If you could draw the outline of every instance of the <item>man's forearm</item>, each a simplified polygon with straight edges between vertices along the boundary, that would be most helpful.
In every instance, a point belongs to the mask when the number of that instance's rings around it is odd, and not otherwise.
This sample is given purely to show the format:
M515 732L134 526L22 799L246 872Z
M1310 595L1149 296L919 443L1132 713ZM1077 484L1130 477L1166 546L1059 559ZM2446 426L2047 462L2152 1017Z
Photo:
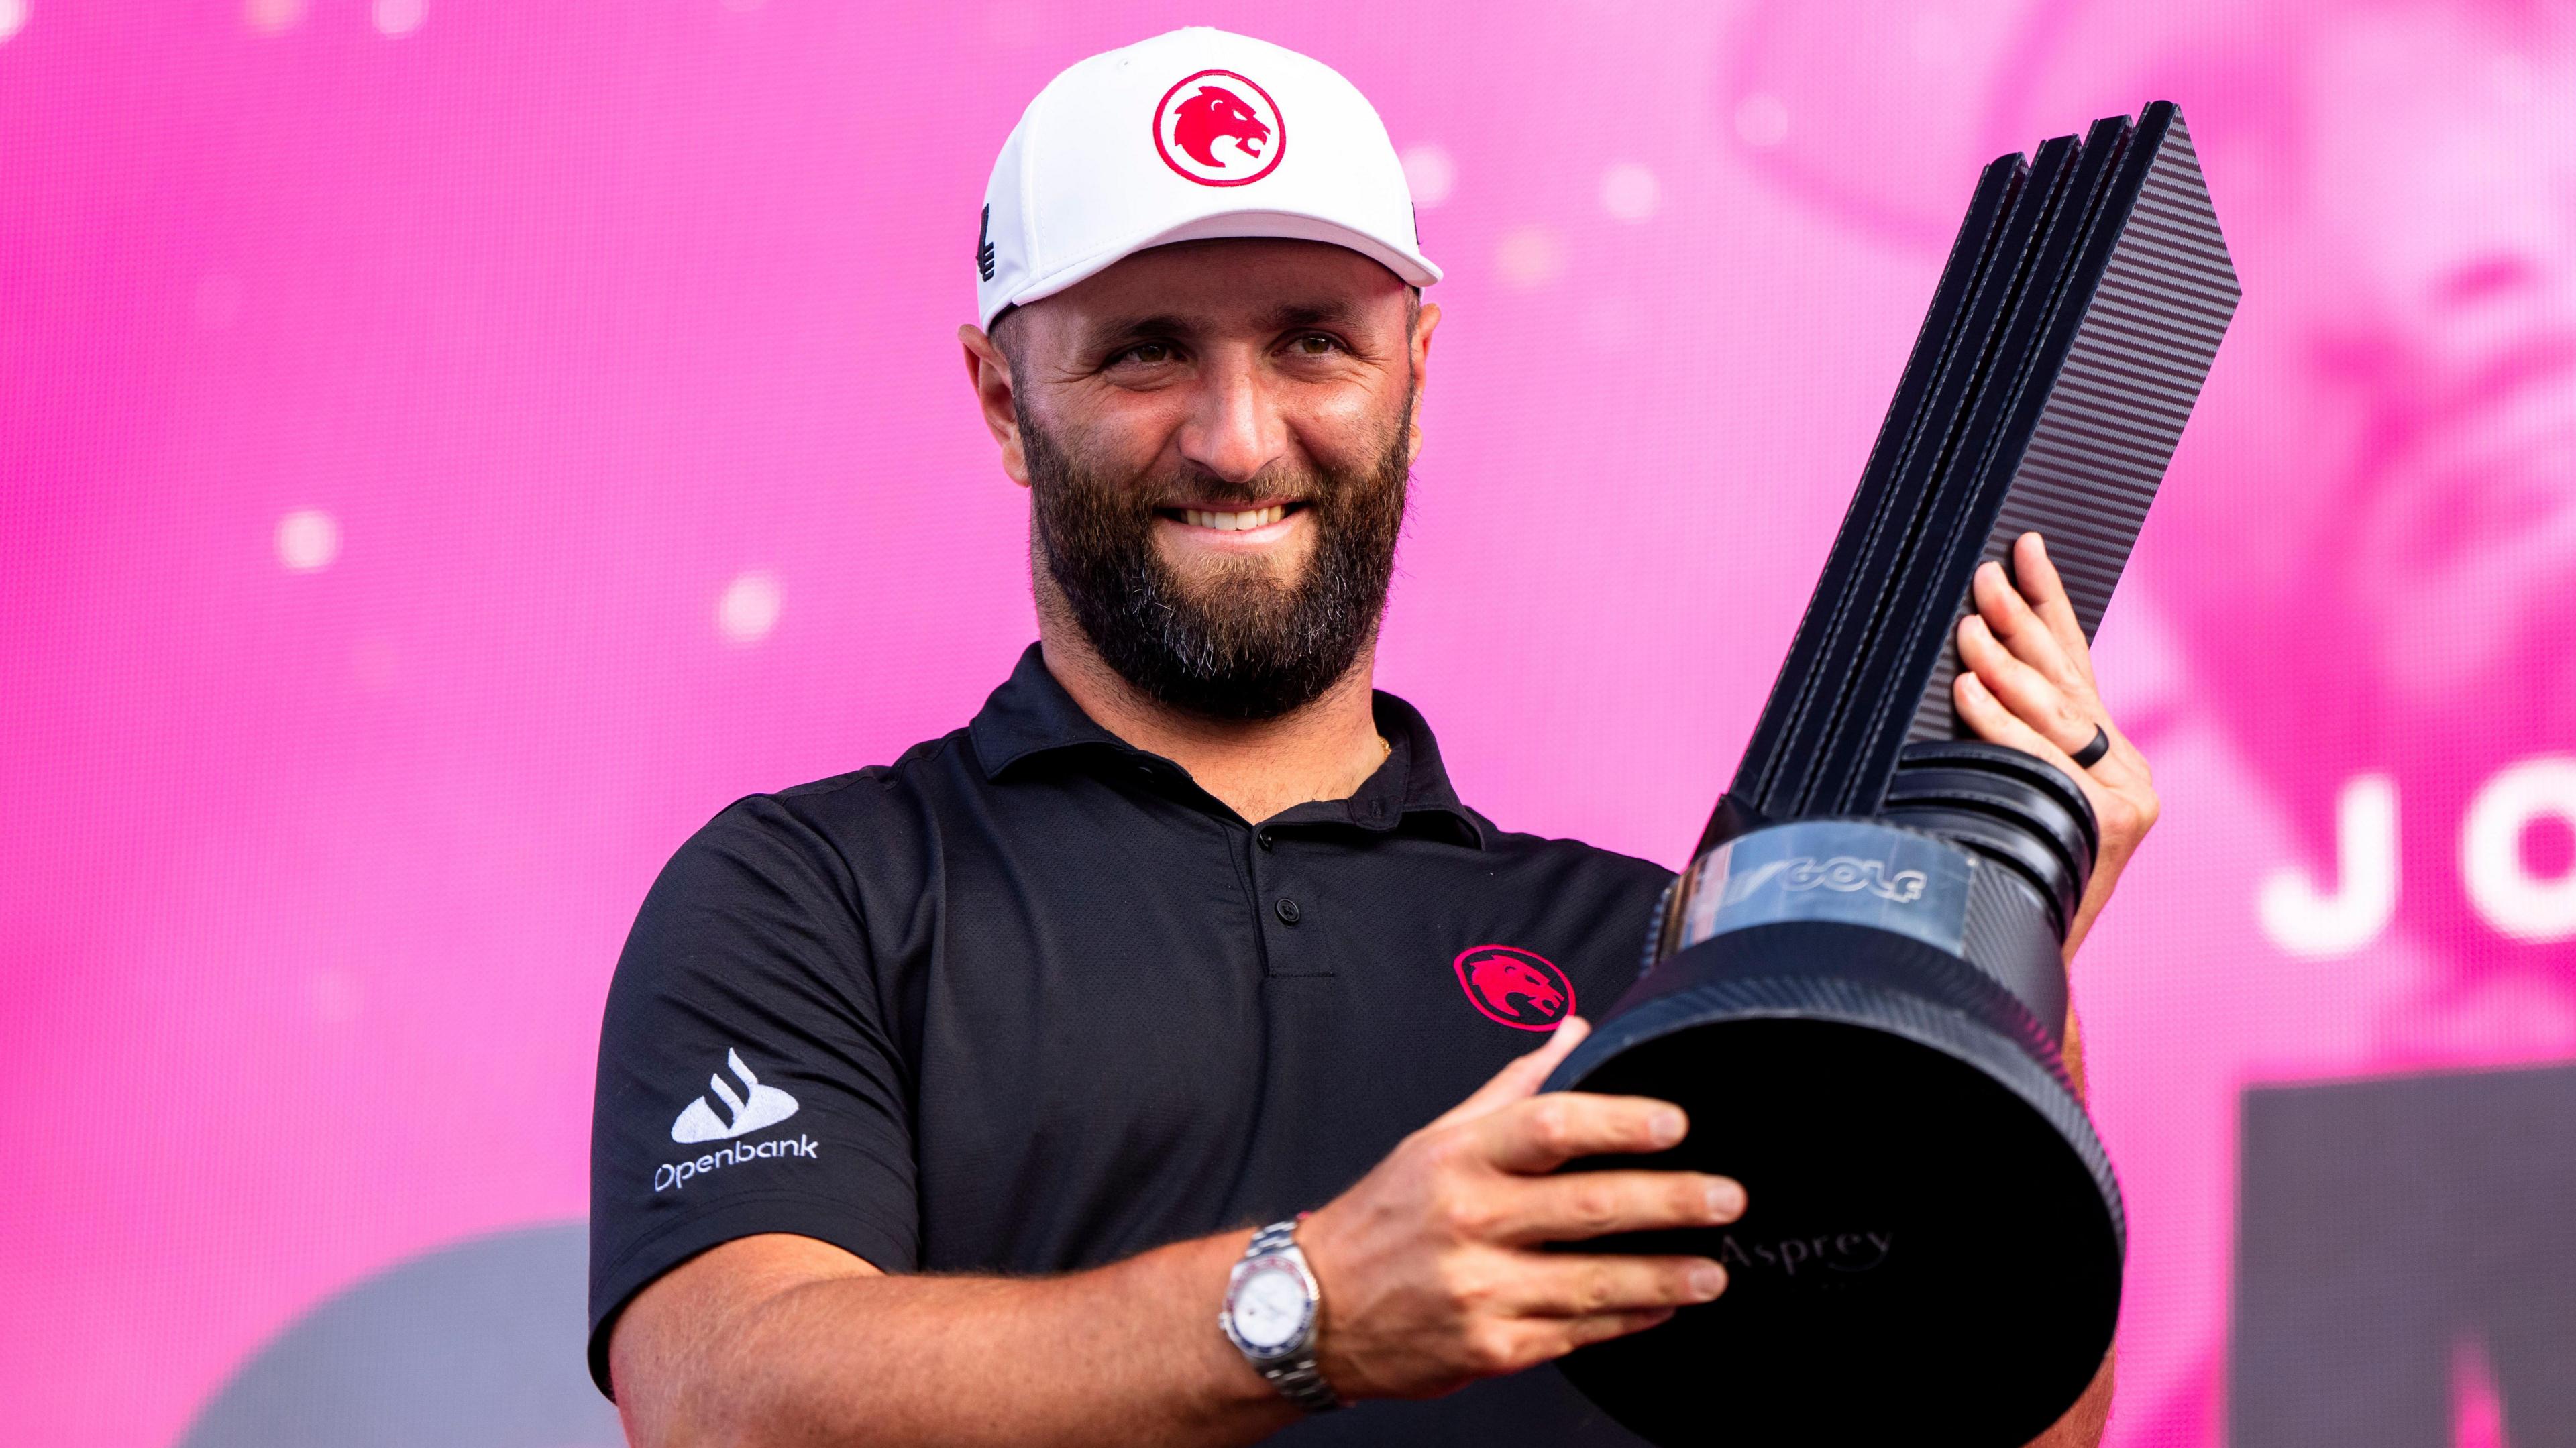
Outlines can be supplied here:
M888 1277L844 1249L797 1234L768 1234L731 1241L673 1268L636 1296L610 1332L609 1367L630 1438L641 1448L692 1448L701 1444L1247 1444L1297 1420L1301 1413L1245 1362L1216 1323L1229 1275L1251 1238L1239 1230L1156 1250L1112 1266L1056 1278ZM1724 1268L1708 1258L1549 1250L1604 1235L1727 1225L1745 1210L1741 1185L1709 1174L1640 1170L1553 1174L1570 1159L1667 1150L1688 1130L1683 1112L1654 1100L1576 1092L1534 1094L1588 1029L1575 1020L1391 1151L1357 1183L1301 1220L1301 1243L1321 1288L1314 1350L1330 1384L1353 1398L1426 1398L1551 1360L1579 1347L1650 1327L1724 1290Z
M741 1296L697 1297L691 1323L621 1323L615 1367L630 1436L639 1448L785 1444L1238 1444L1256 1440L1300 1415L1226 1342L1215 1321L1224 1283L1250 1234L1238 1232L1169 1246L1093 1271L1043 1279L837 1274L779 1289L750 1277Z

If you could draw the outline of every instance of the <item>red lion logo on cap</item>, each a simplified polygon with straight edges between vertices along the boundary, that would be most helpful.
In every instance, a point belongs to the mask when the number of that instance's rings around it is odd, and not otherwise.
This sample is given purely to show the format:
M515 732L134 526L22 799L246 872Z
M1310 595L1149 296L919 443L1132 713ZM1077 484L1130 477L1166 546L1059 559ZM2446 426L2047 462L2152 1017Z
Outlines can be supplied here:
M1249 184L1269 174L1278 164L1286 146L1285 121L1275 100L1258 84L1232 71L1203 70L1182 79L1167 90L1155 110L1153 139L1160 156L1174 172L1201 185L1227 187ZM1230 139L1234 145L1221 151L1218 143Z
M1210 170L1224 169L1228 163L1214 154L1212 146L1220 138L1233 137L1248 156L1259 157L1272 132L1247 103L1232 92L1214 85L1202 85L1194 95L1180 102L1175 109L1174 143Z
M1539 1031L1551 1030L1574 1011L1575 995L1573 985L1556 965L1532 952L1502 945L1480 945L1460 953L1452 962L1461 986L1472 1004L1488 1018L1514 1028Z

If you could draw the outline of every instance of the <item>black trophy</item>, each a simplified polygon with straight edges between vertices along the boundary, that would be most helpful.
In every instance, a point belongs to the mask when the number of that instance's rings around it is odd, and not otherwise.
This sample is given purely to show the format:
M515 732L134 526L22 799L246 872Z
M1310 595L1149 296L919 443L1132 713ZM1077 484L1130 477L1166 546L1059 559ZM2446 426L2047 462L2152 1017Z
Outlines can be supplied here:
M1745 1182L1751 1207L1731 1228L1613 1238L1623 1250L1709 1254L1730 1268L1730 1290L1654 1329L1572 1354L1562 1371L1611 1416L1659 1445L1893 1444L2018 1448L2077 1401L2109 1349L2121 1293L2126 1226L2115 1176L2060 1060L2068 997L2061 945L2096 858L2097 822L2076 783L2036 756L1963 738L1951 704L1955 631L1975 568L2031 528L2043 531L2089 637L2100 619L2235 306L2239 290L2186 129L2169 102L1986 167L1829 559L1731 787L1653 927L1642 976L1547 1085L1679 1102L1694 1128L1673 1152L1575 1163L1570 1169L1664 1166L1720 1172Z

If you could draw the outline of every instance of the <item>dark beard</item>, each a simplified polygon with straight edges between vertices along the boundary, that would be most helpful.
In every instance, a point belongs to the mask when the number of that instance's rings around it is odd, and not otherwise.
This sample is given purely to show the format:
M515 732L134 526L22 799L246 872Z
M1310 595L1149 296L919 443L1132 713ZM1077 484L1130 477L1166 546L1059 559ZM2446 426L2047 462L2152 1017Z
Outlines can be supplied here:
M1362 648L1373 640L1386 600L1405 505L1410 398L1376 461L1365 469L1232 484L1199 472L1153 481L1105 477L1080 463L1021 412L1018 423L1032 485L1033 549L1066 608L1103 659L1134 688L1168 707L1226 720L1273 719L1312 702L1348 672ZM1303 500L1317 537L1303 577L1291 586L1277 584L1262 559L1230 560L1194 591L1165 562L1154 543L1155 508L1179 500L1250 504L1284 491Z

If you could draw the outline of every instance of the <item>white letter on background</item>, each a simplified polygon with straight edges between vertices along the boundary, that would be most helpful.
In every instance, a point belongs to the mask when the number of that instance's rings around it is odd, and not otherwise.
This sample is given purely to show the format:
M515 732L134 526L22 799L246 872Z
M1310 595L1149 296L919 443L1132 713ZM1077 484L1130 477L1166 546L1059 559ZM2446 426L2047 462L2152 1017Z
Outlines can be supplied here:
M2352 953L2373 941L2393 918L2399 890L2399 856L2396 788L2388 775L2370 774L2351 779L2341 791L2337 804L2336 865L2338 889L2331 895L2320 892L2299 866L2284 866L2264 880L2258 896L2258 915L2267 936L2283 950L2299 956L2320 957Z
M2576 936L2576 867L2555 879L2538 879L2526 870L2519 847L2523 831L2536 819L2552 815L2576 828L2576 758L2544 756L2518 762L2498 772L2475 796L2465 816L2461 844L2461 868L2465 889L2483 917L2502 935L2542 943Z

